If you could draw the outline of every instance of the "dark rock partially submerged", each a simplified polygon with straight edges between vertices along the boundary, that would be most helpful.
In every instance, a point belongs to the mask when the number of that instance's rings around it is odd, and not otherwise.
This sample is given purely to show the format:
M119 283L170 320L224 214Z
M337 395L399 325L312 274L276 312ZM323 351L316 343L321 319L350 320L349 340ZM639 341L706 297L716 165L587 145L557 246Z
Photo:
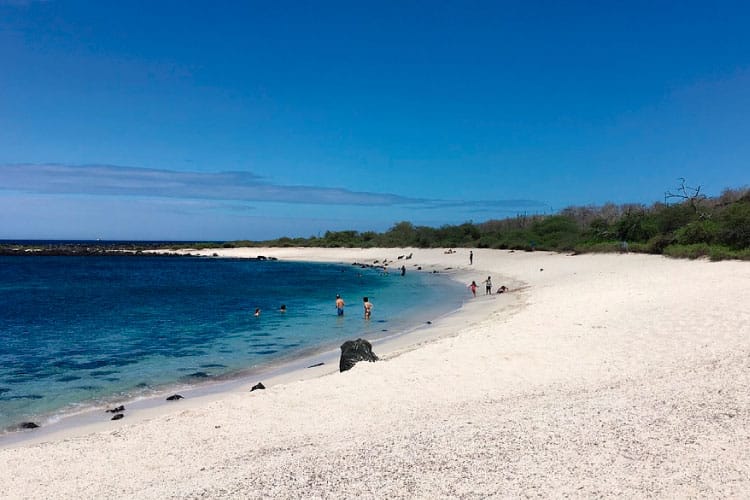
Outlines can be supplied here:
M351 369L358 361L366 361L373 362L379 359L372 350L371 344L367 341L361 338L356 340L350 340L345 342L341 345L340 372L341 372Z

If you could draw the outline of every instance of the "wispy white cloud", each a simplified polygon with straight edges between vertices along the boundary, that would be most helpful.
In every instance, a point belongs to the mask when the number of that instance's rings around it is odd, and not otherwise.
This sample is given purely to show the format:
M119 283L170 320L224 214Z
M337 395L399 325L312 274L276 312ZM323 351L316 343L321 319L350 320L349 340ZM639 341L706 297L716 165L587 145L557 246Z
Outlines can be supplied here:
M185 203L194 203L201 200L219 203L213 210L241 212L255 209L247 203L266 202L299 205L318 205L398 207L407 210L444 210L477 213L484 210L500 213L512 213L525 210L540 210L548 206L544 202L529 199L491 200L450 200L415 198L395 194L354 191L343 188L276 184L250 172L209 172L179 171L107 165L26 164L0 164L0 190L52 195L82 195L108 197L139 197L143 198L181 200Z
M109 196L129 196L198 199L344 205L391 205L422 202L422 200L384 193L359 192L338 188L273 184L250 172L223 172L213 173L176 171L106 165L20 164L0 164L0 189L49 194L79 194Z

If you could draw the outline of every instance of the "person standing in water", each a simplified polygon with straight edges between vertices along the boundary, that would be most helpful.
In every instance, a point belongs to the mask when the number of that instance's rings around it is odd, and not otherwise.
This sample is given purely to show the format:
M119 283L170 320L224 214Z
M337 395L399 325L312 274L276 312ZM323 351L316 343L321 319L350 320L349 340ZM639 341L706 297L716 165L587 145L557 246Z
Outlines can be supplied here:
M400 270L401 272L401 276L404 276L406 274L406 270L405 266L402 265Z
M475 281L472 281L470 285L468 286L470 289L473 295L473 297L477 297L476 296L477 285Z
M363 299L364 315L364 319L369 320L371 316L372 307L373 307L371 302L369 302L368 297L364 297Z
M344 306L345 304L343 299L341 298L339 294L336 295L336 300L335 304L336 304L337 315L339 316L343 316L344 314Z

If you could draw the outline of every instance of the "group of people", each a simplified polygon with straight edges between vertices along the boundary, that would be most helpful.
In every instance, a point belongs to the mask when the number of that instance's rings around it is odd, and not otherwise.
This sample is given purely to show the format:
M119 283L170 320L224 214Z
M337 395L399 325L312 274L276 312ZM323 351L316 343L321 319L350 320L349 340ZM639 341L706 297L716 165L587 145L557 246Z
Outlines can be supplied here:
M372 302L370 302L368 297L363 297L363 301L364 319L368 320L370 319L373 306ZM335 303L338 316L343 316L345 303L339 294L337 294Z
M487 279L481 282L485 284L485 295L492 295L492 285L491 276L488 276ZM471 291L474 297L476 297L476 291L478 286L474 280L468 287ZM497 289L496 293L500 294L505 292L509 290L506 286L502 285Z
M364 319L370 319L373 306L372 302L370 302L368 297L363 297ZM335 305L338 316L343 316L344 312L345 302L338 293L336 296ZM288 310L285 304L282 304L280 307L279 312L284 313ZM261 313L261 309L256 307L254 314L255 317L260 317Z
M287 306L284 304L282 304L279 309L279 312L282 313L286 313L287 309ZM255 317L259 317L261 314L261 310L260 308L256 308L254 314Z

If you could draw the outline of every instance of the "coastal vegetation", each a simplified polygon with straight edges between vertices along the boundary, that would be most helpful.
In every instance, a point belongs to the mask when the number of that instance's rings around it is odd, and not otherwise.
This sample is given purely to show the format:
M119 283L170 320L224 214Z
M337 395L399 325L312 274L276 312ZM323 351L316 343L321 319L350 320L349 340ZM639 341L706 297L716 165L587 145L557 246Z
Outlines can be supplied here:
M445 225L438 228L418 226L406 221L398 222L385 232L327 231L324 235L307 238L283 238L261 242L243 241L224 243L225 246L378 247L416 247L420 248L455 247L468 247L525 250L543 250L585 253L594 252L638 252L688 258L708 257L713 260L732 259L750 260L750 188L726 189L718 197L706 197L700 193L700 188L690 188L683 182L676 192L666 192L664 201L647 206L636 204L617 205L610 203L599 206L571 206L554 215L532 215L520 214L514 217L477 223L468 222L458 225Z

